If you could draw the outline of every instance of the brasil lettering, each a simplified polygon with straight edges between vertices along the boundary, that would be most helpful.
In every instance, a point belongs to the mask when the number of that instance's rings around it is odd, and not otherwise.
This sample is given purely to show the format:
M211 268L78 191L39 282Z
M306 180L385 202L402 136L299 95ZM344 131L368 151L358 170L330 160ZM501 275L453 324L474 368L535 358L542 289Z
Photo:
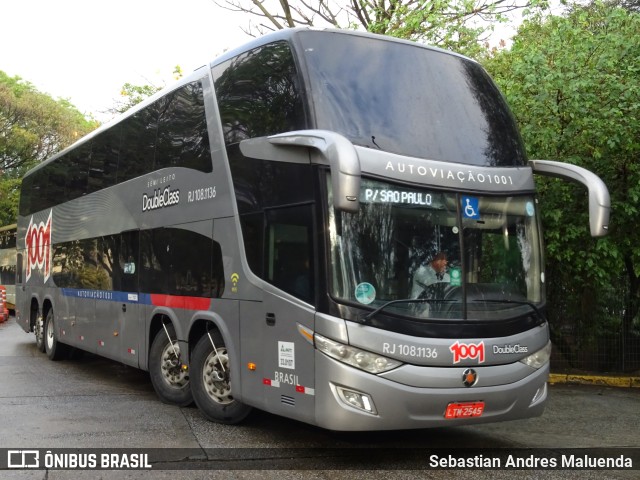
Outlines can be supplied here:
M142 211L145 212L168 207L179 204L180 198L180 191L177 189L172 191L169 185L165 189L155 189L152 197L144 193L142 199Z
M26 279L28 282L34 269L42 270L44 277L44 283L48 280L51 274L51 265L52 215L52 209L46 222L40 222L36 224L32 216L26 233L25 242L28 254L27 255Z

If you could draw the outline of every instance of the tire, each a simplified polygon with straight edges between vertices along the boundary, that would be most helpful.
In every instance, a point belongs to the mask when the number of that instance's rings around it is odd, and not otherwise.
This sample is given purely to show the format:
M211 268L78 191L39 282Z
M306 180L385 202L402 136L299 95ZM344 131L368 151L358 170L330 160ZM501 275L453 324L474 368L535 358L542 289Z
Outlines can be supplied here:
M219 423L228 424L238 424L248 416L252 408L233 398L231 363L227 349L218 331L210 331L211 338L206 334L198 341L191 355L191 377L193 397L197 405L206 419ZM215 350L211 341L215 344Z
M45 351L49 359L53 361L57 361L67 357L68 351L68 346L58 341L57 336L53 309L50 309L47 314L44 324L44 337Z
M154 338L150 351L149 366L150 378L157 395L163 403L181 406L189 406L193 401L191 390L189 372L181 368L182 362L180 355L180 349L173 325L169 323L166 327L172 342L168 338L164 328L161 328Z
M45 323L42 315L39 310L36 315L34 326L34 332L36 339L36 346L39 351L44 353L46 349L45 346L45 342L44 327Z

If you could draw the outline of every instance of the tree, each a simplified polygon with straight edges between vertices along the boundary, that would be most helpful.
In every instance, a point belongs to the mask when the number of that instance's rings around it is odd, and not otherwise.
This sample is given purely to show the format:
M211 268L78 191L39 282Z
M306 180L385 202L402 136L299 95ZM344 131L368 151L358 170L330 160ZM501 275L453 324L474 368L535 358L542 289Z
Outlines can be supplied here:
M334 0L319 0L312 2L305 0L282 0L278 2L265 0L213 0L217 5L229 10L242 13L258 19L258 23L251 23L245 32L253 36L272 30L302 26L310 26L361 29L374 33L425 42L471 55L478 54L481 50L480 41L493 27L496 22L505 22L509 13L519 9L546 6L546 0L350 0L346 3Z
M160 82L157 84L152 83L143 85L137 85L127 82L122 87L120 93L122 99L110 112L113 114L120 114L125 112L134 106L161 90L166 86L164 82ZM177 64L172 71L174 80L179 80L183 75L182 68Z
M0 170L5 174L31 167L60 150L90 131L97 127L97 122L87 119L68 101L64 99L55 100L46 94L40 92L31 84L18 77L10 77L0 70Z
M519 122L530 158L558 159L583 166L597 173L606 182L612 197L612 218L609 237L594 242L587 233L586 192L560 181L540 179L539 185L547 247L547 272L550 305L549 316L557 327L571 321L582 325L584 343L595 342L606 329L619 331L626 340L633 337L633 323L640 309L640 235L637 228L640 220L640 15L630 10L601 3L586 6L572 5L565 17L535 15L522 25L510 50L496 52L485 64L503 90Z
M20 183L20 179L27 170L64 148L98 126L97 122L86 118L68 101L63 99L55 100L48 95L40 92L31 84L18 77L10 77L0 70L0 224L10 224L16 221Z

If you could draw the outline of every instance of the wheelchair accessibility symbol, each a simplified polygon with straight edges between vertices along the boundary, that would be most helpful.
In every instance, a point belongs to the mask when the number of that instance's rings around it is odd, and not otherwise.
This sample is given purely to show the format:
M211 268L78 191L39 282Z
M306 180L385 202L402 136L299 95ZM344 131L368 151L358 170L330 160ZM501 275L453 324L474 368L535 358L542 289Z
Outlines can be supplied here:
M479 202L478 198L474 197L462 196L462 213L464 218L476 219L480 219Z

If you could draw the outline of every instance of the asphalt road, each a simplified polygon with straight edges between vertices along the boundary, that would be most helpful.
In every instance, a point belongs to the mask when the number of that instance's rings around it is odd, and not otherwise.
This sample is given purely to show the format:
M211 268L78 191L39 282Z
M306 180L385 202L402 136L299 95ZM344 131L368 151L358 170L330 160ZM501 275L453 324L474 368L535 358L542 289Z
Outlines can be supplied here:
M0 470L1 479L148 478L242 478L307 479L360 478L595 478L640 478L640 470L577 471L567 470L438 470L423 468L433 452L494 448L524 449L611 448L614 454L630 447L640 448L640 389L587 386L554 385L550 387L550 399L544 415L539 418L481 426L409 431L361 433L337 433L256 411L240 426L228 426L211 423L203 419L195 407L179 408L161 403L157 398L146 373L93 355L85 355L82 359L53 362L36 350L34 335L24 333L13 320L0 325L0 449L94 448L99 452L119 448L142 449L159 447L168 470L132 471ZM189 471L174 469L182 467L195 468Z

